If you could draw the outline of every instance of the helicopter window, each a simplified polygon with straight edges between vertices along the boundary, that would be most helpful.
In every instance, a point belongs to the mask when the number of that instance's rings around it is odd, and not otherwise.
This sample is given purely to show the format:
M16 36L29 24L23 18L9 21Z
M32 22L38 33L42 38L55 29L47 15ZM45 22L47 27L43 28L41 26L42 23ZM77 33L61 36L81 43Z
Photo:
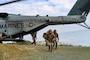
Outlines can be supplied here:
M8 13L0 13L0 17L4 18L8 16Z

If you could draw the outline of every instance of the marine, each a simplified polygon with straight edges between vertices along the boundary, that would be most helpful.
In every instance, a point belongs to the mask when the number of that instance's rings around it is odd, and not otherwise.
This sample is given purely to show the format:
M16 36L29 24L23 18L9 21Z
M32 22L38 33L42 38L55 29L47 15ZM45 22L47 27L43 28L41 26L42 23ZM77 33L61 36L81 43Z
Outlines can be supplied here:
M36 44L37 32L32 32L30 33L31 35L33 40L32 44L36 45Z
M54 45L56 50L57 48L57 39L58 38L55 36L59 34L57 33L56 35L56 31L55 30L55 34L51 29L49 30L45 33L43 35L44 40L45 38L46 46L49 46L49 49L50 51L50 47L51 45L53 49Z

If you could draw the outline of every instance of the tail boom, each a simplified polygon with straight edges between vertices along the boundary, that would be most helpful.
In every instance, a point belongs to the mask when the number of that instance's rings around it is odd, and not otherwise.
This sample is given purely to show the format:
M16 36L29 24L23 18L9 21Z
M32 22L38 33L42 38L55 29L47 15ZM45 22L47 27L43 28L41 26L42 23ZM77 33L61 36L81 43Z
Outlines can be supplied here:
M71 24L82 23L86 21L86 17L81 15L74 15L72 16L65 16L53 17L49 17L47 21L49 25L53 25L62 24Z

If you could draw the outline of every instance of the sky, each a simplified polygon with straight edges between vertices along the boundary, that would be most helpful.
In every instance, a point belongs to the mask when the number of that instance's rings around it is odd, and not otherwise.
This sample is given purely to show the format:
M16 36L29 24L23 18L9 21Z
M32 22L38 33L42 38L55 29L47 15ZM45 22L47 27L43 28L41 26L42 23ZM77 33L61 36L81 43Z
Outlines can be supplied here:
M33 16L31 15L36 16L38 14L41 16L46 16L48 14L50 16L67 16L67 14L68 14L70 10L73 6L77 0L26 0L24 1L15 3L7 5L1 6L0 7L0 12L6 12L12 14L19 14L29 16ZM46 27L37 32L38 33L37 36L37 41L44 41L43 36L42 38L43 33L49 30L50 29L54 30L55 29L56 29L59 35L59 42L61 42L67 44L79 45L86 46L90 46L90 30L75 24L71 24L69 25L54 25ZM30 34L29 34L25 36L24 35L24 39L30 41L32 41L32 38ZM87 17L86 23L90 26L90 13ZM11 0L0 0L0 3L3 3L7 1L13 1Z

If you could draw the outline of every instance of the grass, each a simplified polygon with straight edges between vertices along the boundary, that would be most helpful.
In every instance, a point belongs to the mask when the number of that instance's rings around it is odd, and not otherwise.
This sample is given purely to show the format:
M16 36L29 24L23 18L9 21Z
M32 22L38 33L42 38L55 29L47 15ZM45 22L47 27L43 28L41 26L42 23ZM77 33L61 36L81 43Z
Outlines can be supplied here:
M66 46L58 46L58 49L57 50L53 50L53 52L52 53L47 50L49 49L45 46L41 46L39 45L35 46L30 44L0 44L0 49L1 47L0 52L0 60L90 60L90 47L80 47Z
M31 51L29 51L31 50L24 45L22 45L8 44L0 44L0 49L1 47L0 54L0 60L18 60L22 58L20 57L28 57L26 56L31 55L27 53L29 52L33 52L32 48Z

